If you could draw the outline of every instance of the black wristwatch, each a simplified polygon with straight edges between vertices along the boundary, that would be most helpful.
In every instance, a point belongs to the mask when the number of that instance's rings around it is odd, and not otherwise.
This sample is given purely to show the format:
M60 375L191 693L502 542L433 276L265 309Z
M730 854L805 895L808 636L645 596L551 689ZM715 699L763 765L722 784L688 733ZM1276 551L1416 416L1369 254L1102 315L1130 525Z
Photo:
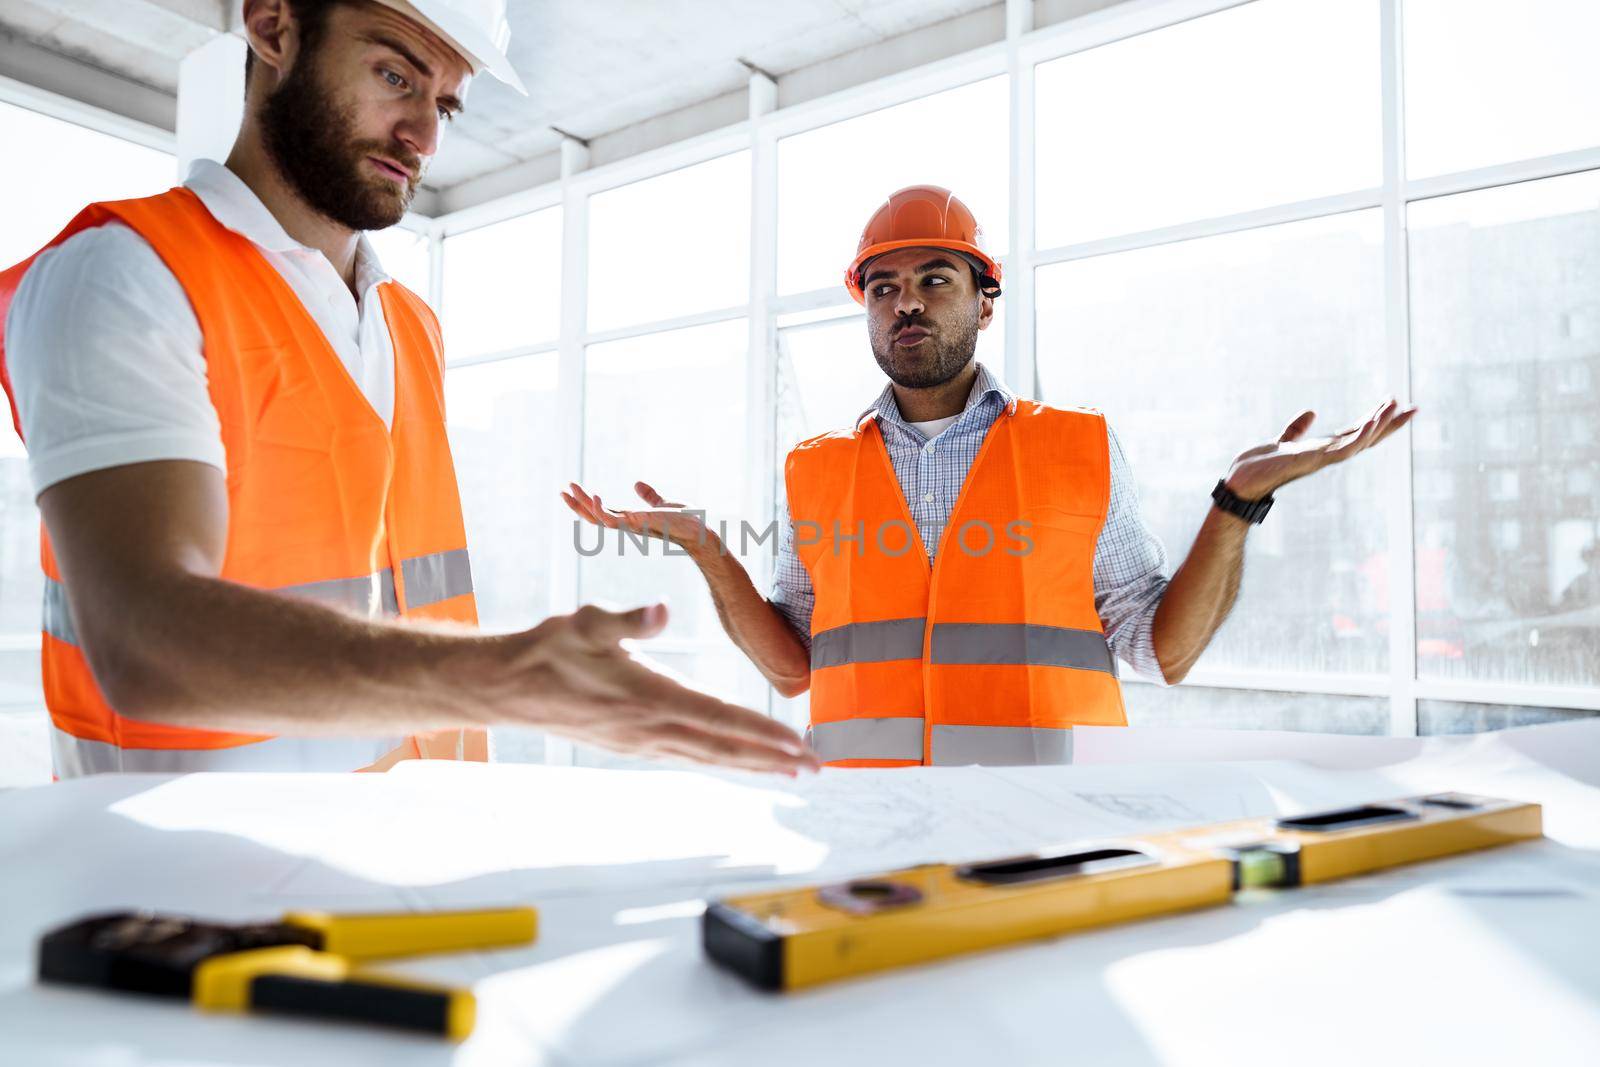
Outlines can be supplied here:
M1262 522L1274 503L1274 498L1271 494L1254 501L1247 501L1239 497L1226 488L1225 479L1219 479L1211 495L1216 507L1251 524L1258 524Z

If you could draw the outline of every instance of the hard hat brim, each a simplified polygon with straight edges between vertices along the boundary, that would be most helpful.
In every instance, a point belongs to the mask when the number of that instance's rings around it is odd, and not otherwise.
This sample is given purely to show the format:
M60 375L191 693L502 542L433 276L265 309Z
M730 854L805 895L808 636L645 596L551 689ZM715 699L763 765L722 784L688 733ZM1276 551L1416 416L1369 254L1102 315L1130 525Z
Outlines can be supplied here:
M1002 269L1000 263L978 246L970 242L937 238L916 238L875 243L860 251L851 263L846 272L845 284L853 299L859 304L865 304L865 293L860 283L861 270L870 260L889 252L916 247L939 248L962 253L979 261L997 284L1002 280Z
M442 19L443 12L427 12L407 0L375 0L380 4L418 22L441 39L467 61L475 76L486 71L522 95L527 96L528 92L502 48L466 19Z

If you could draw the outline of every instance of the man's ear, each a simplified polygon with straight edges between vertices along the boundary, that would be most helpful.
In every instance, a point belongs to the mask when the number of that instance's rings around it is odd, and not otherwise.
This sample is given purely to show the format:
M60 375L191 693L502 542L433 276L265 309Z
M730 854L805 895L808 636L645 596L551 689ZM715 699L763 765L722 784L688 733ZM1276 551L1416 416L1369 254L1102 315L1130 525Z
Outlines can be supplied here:
M992 297L980 295L980 313L978 324L980 330L988 327L993 319L994 311L994 301Z
M253 54L256 66L268 68L275 80L280 80L292 67L299 44L298 27L288 0L243 0L243 24L247 45Z

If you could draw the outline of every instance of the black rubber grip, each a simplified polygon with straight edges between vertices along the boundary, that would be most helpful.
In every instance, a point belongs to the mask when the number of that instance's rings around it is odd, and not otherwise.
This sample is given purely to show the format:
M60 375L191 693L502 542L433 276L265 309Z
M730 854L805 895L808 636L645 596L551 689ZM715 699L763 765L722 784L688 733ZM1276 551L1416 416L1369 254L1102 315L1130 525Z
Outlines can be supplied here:
M250 1001L252 1010L320 1019L365 1023L441 1035L447 1034L450 996L447 992L360 981L330 981L282 975L263 975L251 980Z
M783 989L784 941L779 935L743 911L722 903L714 903L707 908L702 918L702 941L705 954L716 963L738 974L759 989L778 992Z

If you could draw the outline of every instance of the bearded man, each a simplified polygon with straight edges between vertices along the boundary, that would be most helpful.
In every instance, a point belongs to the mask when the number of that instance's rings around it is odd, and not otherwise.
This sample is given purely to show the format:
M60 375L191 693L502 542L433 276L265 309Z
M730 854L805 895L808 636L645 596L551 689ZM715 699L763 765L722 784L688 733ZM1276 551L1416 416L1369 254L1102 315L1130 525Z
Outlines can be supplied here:
M1074 725L1126 725L1116 662L1120 659L1161 685L1181 682L1226 618L1238 592L1247 530L1264 519L1276 488L1371 447L1405 425L1415 412L1389 399L1360 424L1328 437L1308 438L1313 412L1299 413L1278 439L1243 451L1213 489L1205 520L1182 566L1169 578L1162 546L1142 520L1129 464L1104 416L1094 410L1056 408L1018 397L975 358L977 335L991 323L1002 274L971 211L947 189L924 185L898 190L870 217L843 279L853 299L864 305L870 351L889 384L853 425L800 442L785 460L788 511L770 597L763 598L702 516L638 483L646 510L614 510L576 484L563 497L588 522L652 534L680 545L704 573L726 630L780 693L810 692L808 740L824 764L855 767L1070 763Z
M42 252L0 275L0 358L44 521L43 678L58 778L106 771L377 770L414 756L486 759L488 723L531 725L625 752L685 758L790 774L816 764L794 733L768 719L677 683L632 657L619 643L663 628L664 605L617 614L586 607L519 634L477 635L472 577L443 408L443 359L438 324L425 303L386 276L362 233L399 222L476 74L485 70L522 90L504 50L509 36L503 0L245 0L242 21L249 46L244 122L226 162L197 161L182 187L145 199L89 205Z

